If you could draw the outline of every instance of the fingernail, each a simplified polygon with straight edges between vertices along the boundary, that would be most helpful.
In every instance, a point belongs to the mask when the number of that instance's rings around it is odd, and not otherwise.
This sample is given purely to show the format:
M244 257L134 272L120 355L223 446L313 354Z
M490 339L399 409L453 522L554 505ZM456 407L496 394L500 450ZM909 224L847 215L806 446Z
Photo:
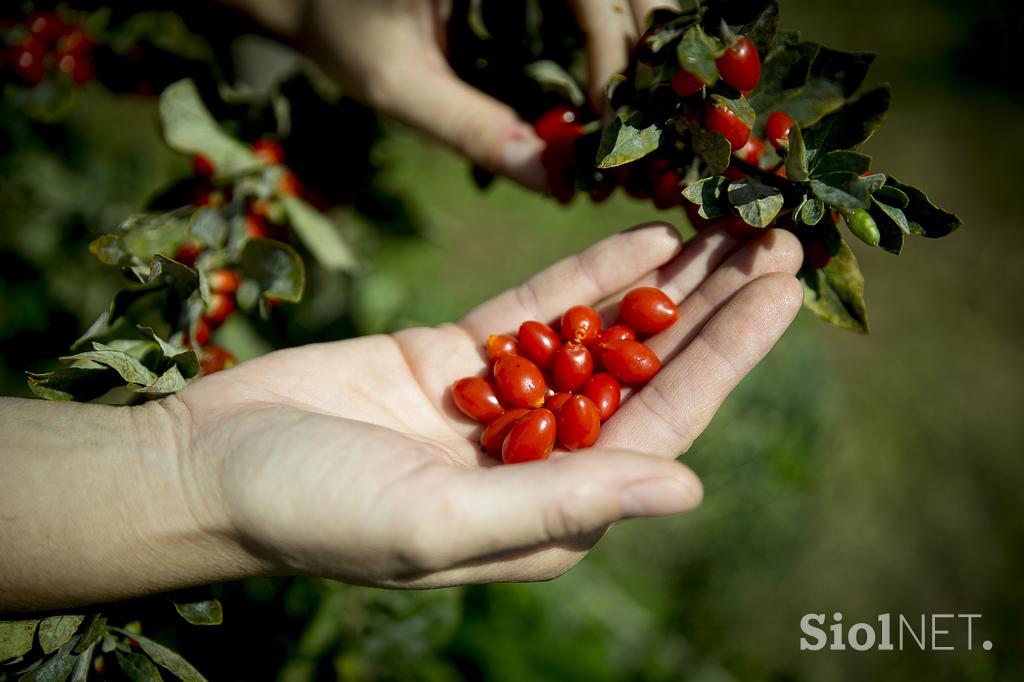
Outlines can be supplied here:
M626 517L640 517L665 516L689 511L698 505L702 498L702 491L692 483L676 478L663 477L641 480L626 487L621 494L622 514Z
M509 137L505 144L503 151L503 159L507 174L529 188L540 191L546 188L546 174L540 159L544 144L534 135L532 130L523 128Z

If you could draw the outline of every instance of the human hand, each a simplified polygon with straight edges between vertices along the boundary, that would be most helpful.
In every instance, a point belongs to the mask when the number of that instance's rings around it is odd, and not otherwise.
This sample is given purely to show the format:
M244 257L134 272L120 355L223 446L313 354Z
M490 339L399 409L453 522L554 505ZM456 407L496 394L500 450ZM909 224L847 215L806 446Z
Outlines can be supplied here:
M506 176L530 188L540 190L547 185L540 157L544 144L513 109L461 81L450 68L445 55L446 32L452 4L450 0L310 0L295 43L312 55L349 93L374 108L442 141L489 171ZM657 7L678 7L676 0L572 0L571 4L587 40L590 100L598 112L603 106L604 90L611 76L626 69L630 50L647 15ZM253 4L254 0L232 0L237 4Z
M674 228L655 224L620 233L554 265L523 284L492 299L453 324L283 350L202 379L163 403L189 437L179 456L182 488L199 525L231 538L269 572L305 573L388 587L429 587L466 583L546 579L561 574L580 560L609 524L624 518L673 514L691 509L701 501L701 487L693 472L673 460L702 432L726 396L776 342L799 309L802 291L793 275L803 259L799 243L788 231L771 230L744 244L720 229L702 233L684 246ZM480 427L463 417L452 404L448 388L454 378L479 372L484 365L480 346L489 333L513 330L526 319L550 320L571 304L606 302L598 307L609 317L623 289L655 284L680 303L680 321L648 341L665 363L660 374L628 399L604 426L596 446L583 452L556 454L548 461L500 467L476 445Z

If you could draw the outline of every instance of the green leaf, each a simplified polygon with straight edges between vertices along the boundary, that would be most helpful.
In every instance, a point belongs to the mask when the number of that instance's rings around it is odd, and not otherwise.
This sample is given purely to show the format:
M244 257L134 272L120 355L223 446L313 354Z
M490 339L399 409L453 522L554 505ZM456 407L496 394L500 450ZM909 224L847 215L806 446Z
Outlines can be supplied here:
M824 269L816 270L804 267L800 272L799 276L804 286L804 306L816 315L836 326L866 334L870 329L864 297L864 279L854 254L845 243L841 241L838 252Z
M70 400L83 402L95 399L103 395L121 383L116 372L107 368L88 368L66 367L47 373L29 373L27 377L28 386L35 395L48 400Z
M879 240L878 245L882 250L898 256L902 250L905 236L909 233L909 227L900 209L890 206L886 206L876 201L870 210L870 214L879 232Z
M259 285L261 294L270 298L294 303L301 300L305 283L305 271L303 261L291 246L274 240L266 239L252 239L245 243L241 259L241 268L245 277L256 281Z
M148 384L141 384L129 383L127 387L130 391L143 394L154 398L172 394L184 388L188 383L176 365L173 365Z
M206 61L213 58L211 47L197 33L189 28L177 13L170 11L148 11L132 13L129 18L111 33L111 46L116 52L123 54L140 43L149 42L164 51L189 60Z
M887 184L872 193L873 198L880 202L893 206L899 209L905 209L909 204L909 198L906 193L889 184Z
M724 106L734 113L746 126L752 128L756 121L756 112L742 94L733 92L729 92L724 95L721 91L711 94L710 98L713 103Z
M826 211L825 203L815 197L809 197L802 206L799 212L799 217L802 222L810 227L816 225L824 218Z
M662 129L658 125L648 120L642 112L631 113L624 111L619 113L617 119L604 129L597 155L598 162L597 167L602 169L620 166L637 160L656 150L660 143Z
M170 343L162 338L151 328L139 325L138 330L146 337L156 343L164 357L172 361L178 368L184 378L192 378L199 372L199 361L197 353L194 349Z
M188 228L191 235L204 246L218 248L224 244L228 235L228 225L220 211L210 207L202 207L193 214Z
M867 186L857 174L847 171L838 171L816 177L811 180L811 188L815 195L827 204L838 208L849 209L868 208L870 197Z
M895 223L903 233L909 235L913 233L905 214L901 208L891 205L879 200L877 192L872 198L877 209L883 213Z
M38 635L40 646L45 654L50 654L68 641L75 633L85 619L85 615L58 615L43 619L39 624Z
M293 196L285 196L281 198L289 223L304 244L323 267L330 271L340 272L353 270L357 264L357 260L340 233L337 225L328 217L300 198Z
M106 618L97 614L91 617L85 629L85 631L72 651L73 654L77 655L81 654L94 644L99 641L106 631Z
M162 677L154 664L150 659L143 655L138 653L124 653L119 650L115 652L117 661L122 671L126 674L128 678L134 682L162 682Z
M774 45L779 23L779 0L771 0L767 7L763 10L755 20L734 32L738 35L743 35L752 41L760 55L767 55Z
M692 133L691 142L694 152L708 164L708 172L714 175L723 173L729 166L731 162L732 152L731 146L727 139L720 132L701 129Z
M868 192L872 194L882 188L886 181L886 175L882 173L875 173L868 175L861 175L862 182L867 186Z
M836 150L820 156L812 169L812 177L840 171L853 172L859 176L869 170L872 160L870 156L849 150Z
M467 10L467 24L475 36L481 40L491 40L492 36L486 27L483 17L483 0L470 0Z
M551 60L541 60L527 65L525 69L528 76L540 85L543 92L550 92L560 95L564 98L570 100L575 106L580 107L586 103L586 96L583 90L572 76L558 63Z
M22 656L32 649L36 630L41 621L37 619L29 619L27 620L18 620L0 621L0 663Z
M223 621L222 604L216 599L211 598L205 600L190 602L173 601L176 610L188 623L195 625L220 625Z
M183 682L207 682L205 678L186 660L179 654L156 642L141 635L133 634L133 638L138 641L143 651L156 663L170 672Z
M732 207L728 200L727 189L730 182L727 178L720 176L712 176L701 180L686 187L683 191L683 196L691 202L700 206L699 215L707 219L715 219L732 215Z
M677 47L677 55L679 66L702 80L709 85L715 83L719 77L716 61L725 51L724 46L715 38L706 35L700 25L694 25L685 32Z
M784 198L779 190L752 177L748 177L742 180L733 182L728 186L728 198L730 203L735 206L743 220L750 226L764 228L771 224L778 215L784 205Z
M117 372L126 382L133 384L148 385L156 381L157 376L137 359L129 354L98 342L92 342L94 350L60 358L64 362L75 362L88 361L111 368Z
M808 180L809 174L806 156L806 151L803 138L799 124L795 124L791 128L789 133L788 150L786 154L785 166L786 170L787 178L795 182L804 182Z
M117 234L101 236L90 245L90 251L103 263L118 266L126 256L132 256L146 263L157 253L172 255L185 238L188 230L188 220L183 211L159 214L134 214L121 223Z
M887 85L882 85L849 102L841 109L829 115L813 126L804 130L804 137L808 153L809 167L815 167L817 158L831 151L841 149L846 150L857 146L868 140L882 124L891 102L891 88Z
M187 79L172 84L161 94L159 106L164 135L169 146L180 152L190 154L203 153L213 162L218 177L229 176L258 168L262 163L247 146L231 137L223 130L204 105L194 82Z
M20 682L65 682L71 674L78 658L71 653L78 640L75 638L60 647L55 653L41 665L20 678Z
M891 176L888 176L886 184L904 193L908 198L908 203L904 210L911 232L929 238L940 238L946 236L959 228L962 223L959 217L934 205L923 191L915 187L904 184Z

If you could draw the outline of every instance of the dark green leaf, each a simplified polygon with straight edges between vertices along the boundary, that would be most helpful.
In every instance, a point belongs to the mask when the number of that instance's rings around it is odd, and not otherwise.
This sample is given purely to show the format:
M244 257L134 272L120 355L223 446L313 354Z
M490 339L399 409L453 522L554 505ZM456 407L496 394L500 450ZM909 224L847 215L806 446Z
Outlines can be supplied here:
M815 167L817 158L833 150L854 148L870 138L883 122L891 102L891 89L887 84L869 91L860 97L851 101L838 111L829 115L812 127L804 130L804 137L808 152L809 166Z
M40 622L38 630L38 637L41 648L45 654L50 654L68 641L75 633L86 617L82 615L58 615L45 618Z
M30 390L36 395L47 400L71 400L83 402L95 399L105 394L121 382L117 373L109 368L88 368L66 367L47 373L40 374L30 373L27 379Z
M865 52L851 52L822 47L816 55L810 70L810 79L821 79L835 84L844 98L852 96L858 89L863 82L874 59L875 55Z
M160 114L165 138L169 146L178 151L189 154L203 153L212 160L218 176L232 175L258 168L262 163L247 146L228 135L220 126L206 108L193 81L184 79L168 86L160 96Z
M909 204L909 198L906 193L889 184L887 184L873 192L873 198L880 202L893 206L899 209L905 209Z
M19 620L0 621L0 663L15 658L22 656L32 649L35 632L41 620L35 619Z
M766 56L774 45L779 23L779 5L778 0L771 0L768 5L753 22L747 24L739 29L736 33L744 36L753 42L759 54Z
M321 266L330 271L337 272L352 271L357 264L356 258L342 236L337 225L328 217L300 198L293 196L285 196L281 199L290 225Z
M526 72L529 77L540 85L543 92L550 92L560 95L564 98L570 100L575 106L580 107L586 103L586 96L583 90L572 76L558 63L551 60L540 60L526 66Z
M771 224L778 215L784 205L784 197L778 189L763 183L751 177L742 180L733 182L728 186L728 198L730 203L735 206L740 215L747 224L755 227L764 228Z
M611 168L635 161L656 150L660 144L661 134L661 127L647 119L642 112L631 113L623 111L603 132L597 155L598 168Z
M150 659L143 655L138 653L123 653L120 651L116 651L116 658L119 665L128 678L134 682L162 682L162 677L154 664Z
M728 168L731 162L732 154L731 146L727 139L720 132L701 129L694 132L691 138L691 142L694 152L708 164L708 172L714 175L722 173Z
M848 150L836 150L823 155L819 156L817 162L813 168L812 176L816 176L841 171L851 172L860 175L868 171L872 161L871 157L860 153Z
M186 660L179 654L156 642L141 635L131 635L138 641L142 649L153 661L173 674L183 682L207 682L205 678Z
M787 178L795 182L807 182L809 174L806 159L806 152L800 126L797 124L791 127L789 134L788 149L785 162L786 174Z
M900 229L903 233L909 235L913 233L908 221L902 209L888 204L879 200L877 194L872 197L875 205L878 209L892 220Z
M941 238L955 231L962 223L959 217L934 205L923 191L912 186L906 185L889 175L887 185L901 191L908 197L908 203L904 211L912 233L919 234L928 238Z
M305 282L304 262L291 246L274 240L264 239L254 239L247 242L243 250L241 261L242 271L246 278L254 280L258 283L262 294L270 298L294 303L301 300Z
M173 601L175 608L186 621L194 625L220 625L223 620L222 604L216 599L210 598L205 600L190 602Z
M148 283L152 285L157 285L170 288L174 291L184 300L191 296L199 287L199 281L198 274L192 269L160 254L156 254L151 261Z
M805 267L798 274L804 286L804 305L815 314L836 326L864 333L869 332L869 325L864 297L864 280L855 257L853 253L846 244L841 242L837 253L823 270L815 270Z
M862 176L862 180L868 189L868 192L872 194L880 189L886 183L886 176L882 173L876 173L865 176Z
M143 394L154 398L172 394L184 388L188 383L185 379L176 365L173 365L148 384L141 384L129 383L127 387L130 391Z
M724 46L716 39L705 34L702 28L698 25L694 25L684 34L677 47L677 56L680 67L692 74L697 76L707 84L714 84L720 78L715 61L725 52Z
M192 216L189 228L190 234L203 245L214 248L220 248L224 243L228 234L228 225L220 211L209 207L204 207L197 210Z
M827 204L839 208L850 209L865 208L869 206L870 197L867 186L857 174L847 171L837 171L816 177L811 180L811 188L815 195Z
M883 205L876 201L870 210L870 214L879 231L879 239L878 246L885 251L898 256L901 252L903 247L905 235L909 234L909 227L906 227L906 220L900 209ZM894 216L898 216L903 220L899 221Z
M138 326L139 332L156 343L164 357L172 361L179 369L183 377L187 379L195 376L199 370L199 362L197 353L194 349L176 345L163 339L151 328L143 326Z
M815 197L809 197L802 206L799 212L799 218L805 224L811 226L817 225L825 215L826 211L825 204L819 199Z
M707 219L715 219L732 215L732 207L728 200L727 189L730 181L726 178L721 176L711 176L690 185L683 190L683 196L691 202L700 206L699 215Z
M78 639L74 638L60 647L56 652L39 667L20 678L20 682L66 682L76 664L78 657L72 654L73 648L77 645Z
M117 372L126 382L135 384L148 385L156 381L157 376L137 359L125 352L117 350L99 342L93 342L93 350L66 357L61 358L62 361L79 363L86 361L111 368Z
M72 651L73 654L78 655L83 653L90 647L100 640L106 631L106 618L97 614L91 617L78 643Z
M765 118L767 113L778 108L788 95L797 90L807 82L811 66L817 53L821 48L820 44L807 42L790 42L781 33L777 45L763 60L761 79L758 86L750 97L751 105Z
M718 92L710 95L710 100L716 104L724 106L734 113L747 127L753 127L756 120L756 112L742 94L733 91L728 93Z

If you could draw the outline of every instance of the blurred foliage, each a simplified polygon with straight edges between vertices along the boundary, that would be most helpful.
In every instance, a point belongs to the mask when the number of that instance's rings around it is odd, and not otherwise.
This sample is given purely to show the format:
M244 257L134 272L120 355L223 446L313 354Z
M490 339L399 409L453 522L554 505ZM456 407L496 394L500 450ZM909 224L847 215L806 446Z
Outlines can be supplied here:
M898 97L887 126L867 150L899 177L914 177L975 228L942 244L921 243L894 269L884 253L855 249L870 282L873 335L851 337L802 316L774 353L743 384L685 459L705 480L706 504L687 517L617 526L582 565L557 581L536 585L497 585L415 593L383 591L303 578L258 580L214 588L224 605L223 626L187 626L164 600L122 605L108 614L112 624L141 617L147 635L184 653L210 680L415 679L527 680L880 681L956 680L1009 682L1024 679L1024 585L1024 510L1019 489L1024 476L1019 302L1024 286L1016 180L1024 133L1019 90L1008 87L1007 63L985 56L1015 55L1020 8L1014 3L932 1L837 3L784 0L784 23L839 47L877 50L879 77L893 81ZM0 389L6 395L25 395L24 370L44 370L106 305L119 277L87 256L86 245L144 202L152 190L188 173L187 161L159 143L154 100L87 88L65 125L12 129L4 111L0 161ZM383 182L406 200L425 236L355 227L367 270L351 281L313 274L314 297L272 327L271 342L291 343L446 321L540 267L626 225L658 218L682 221L620 196L599 207L578 202L567 210L501 182L478 194L462 161L399 130L373 154ZM799 617L817 611L842 611L847 623L886 613L982 613L976 640L992 639L992 652L799 652ZM245 358L267 349L261 335L241 322L218 331Z

